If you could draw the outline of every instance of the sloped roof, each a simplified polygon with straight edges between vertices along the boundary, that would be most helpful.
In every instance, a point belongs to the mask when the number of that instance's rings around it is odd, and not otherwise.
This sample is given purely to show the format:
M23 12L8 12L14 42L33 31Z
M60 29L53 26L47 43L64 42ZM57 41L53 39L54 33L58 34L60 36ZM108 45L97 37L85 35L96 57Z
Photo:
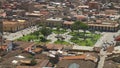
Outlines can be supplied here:
M80 68L96 68L97 63L91 62L93 61L80 60L61 60L61 62L60 60L56 66L56 68L68 68L71 63L74 63L79 64Z
M74 23L75 22L69 21L64 21L63 25L64 24L66 24L70 25Z
M120 41L120 36L117 36L117 38L116 36L114 40L116 41Z
M83 54L79 56L68 56L62 57L62 60L80 60L78 59L85 60L90 60L96 62L97 62L97 58L96 57L91 55L92 54Z
M55 44L48 44L46 45L47 49L62 49L63 47L63 45Z
M80 67L79 64L73 63L71 64L70 64L68 68L79 68Z

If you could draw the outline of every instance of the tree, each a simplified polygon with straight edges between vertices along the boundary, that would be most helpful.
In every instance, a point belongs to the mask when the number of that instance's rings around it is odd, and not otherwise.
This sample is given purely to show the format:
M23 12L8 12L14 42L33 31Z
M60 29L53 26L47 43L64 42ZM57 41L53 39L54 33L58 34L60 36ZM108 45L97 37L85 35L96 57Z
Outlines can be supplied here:
M81 22L80 21L76 21L76 23L75 21L73 25L72 23L71 29L72 31L75 30L79 30L80 28L80 24Z
M57 27L57 31L60 31L61 26L62 27L60 24L57 24L56 27ZM58 33L59 35L59 32Z
M82 29L84 32L84 41L86 37L85 36L87 28L88 30L88 25L82 22L78 21L77 21L73 24L72 24L71 28L72 32L74 30L78 30L79 33L79 29Z
M84 23L81 22L80 25L80 30L81 28L84 32L84 41L86 38L85 33L86 35L86 30L88 29L88 25Z
M111 9L115 8L114 7L114 6L113 2L112 2L108 4L108 7Z
M93 29L89 29L89 30L91 34L91 40L95 40L94 39L95 30Z
M39 33L40 35L39 31L35 31L33 34L34 36L35 34L38 40L39 37Z
M47 41L45 37L41 36L40 39L41 42L46 42Z
M40 31L44 36L45 38L52 33L52 30L49 28L45 28L47 27L43 26Z
M60 36L60 34L61 30L59 29L63 26L60 24L58 24L56 25L57 29L56 29L58 33L56 38L59 40L62 40L62 36Z
M33 66L37 64L37 62L34 58L31 60L31 64L29 65Z
M59 56L57 55L54 56L56 57L50 57L49 60L52 64L52 66L53 66L58 63L59 59Z

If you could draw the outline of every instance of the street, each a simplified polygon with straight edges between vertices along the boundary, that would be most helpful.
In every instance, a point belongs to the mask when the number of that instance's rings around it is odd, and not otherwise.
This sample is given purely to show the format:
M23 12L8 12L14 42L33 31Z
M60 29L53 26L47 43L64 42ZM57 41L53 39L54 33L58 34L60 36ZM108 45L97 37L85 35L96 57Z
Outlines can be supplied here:
M101 47L104 43L108 42L106 43L111 43L112 45L113 41L115 45L116 42L114 40L114 36L117 36L118 34L118 32L103 32L102 34L103 36L96 42L94 46L97 47Z
M107 56L106 50L105 52L103 49L101 49L100 54L100 62L99 60L97 68L103 68L105 60L105 59Z

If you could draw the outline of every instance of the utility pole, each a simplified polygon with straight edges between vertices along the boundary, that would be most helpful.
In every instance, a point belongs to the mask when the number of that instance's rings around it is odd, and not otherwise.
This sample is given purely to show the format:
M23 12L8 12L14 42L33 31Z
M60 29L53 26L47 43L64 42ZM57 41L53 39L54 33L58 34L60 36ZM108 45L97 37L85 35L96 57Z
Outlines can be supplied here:
M3 22L1 18L0 20L0 45L4 44L3 43Z

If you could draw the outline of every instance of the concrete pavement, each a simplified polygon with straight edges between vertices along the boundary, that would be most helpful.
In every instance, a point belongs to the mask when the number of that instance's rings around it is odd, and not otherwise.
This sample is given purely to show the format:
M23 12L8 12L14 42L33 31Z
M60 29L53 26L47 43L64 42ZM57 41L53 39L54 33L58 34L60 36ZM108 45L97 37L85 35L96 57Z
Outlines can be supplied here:
M107 56L106 50L105 52L103 49L101 49L100 54L100 62L99 60L97 68L103 68L105 60L105 59Z
M97 47L102 47L103 43L108 42L109 43L113 43L113 41L115 45L116 42L114 40L114 36L118 35L118 33L116 32L103 32L102 34L103 36L96 42L94 46Z
M103 32L102 34L103 36L98 40L94 46L96 47L100 47L104 46L104 43L115 43L113 44L117 43L114 41L114 37L119 35L120 31L116 32ZM104 66L105 58L107 57L107 53L108 52L104 51L103 47L100 52L100 62L99 60L97 68L103 68Z
M21 37L23 37L23 35L27 35L28 34L33 33L33 32L38 30L37 26L34 26L27 28L14 33L5 34L2 36L8 40L12 40L10 41L17 39Z
M47 39L51 40L51 42L49 43L53 43L58 40L57 39L56 37L58 34L52 33L52 34L47 37ZM69 40L70 40L72 36L68 35L69 32L67 32L63 34L59 34L60 35L64 37L65 38L64 41L69 42L71 44Z
M57 34L53 33L51 34L46 38L52 41L48 43L55 43L53 42L57 41L57 37L56 39Z

